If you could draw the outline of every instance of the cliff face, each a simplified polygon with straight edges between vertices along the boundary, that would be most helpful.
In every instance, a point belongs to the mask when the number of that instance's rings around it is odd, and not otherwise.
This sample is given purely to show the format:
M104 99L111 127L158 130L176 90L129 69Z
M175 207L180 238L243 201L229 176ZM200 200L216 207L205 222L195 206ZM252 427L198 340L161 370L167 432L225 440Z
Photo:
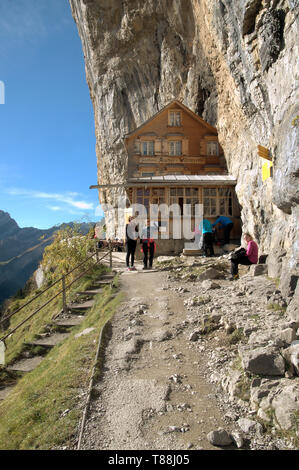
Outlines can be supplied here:
M173 99L178 99L218 129L220 142L224 150L229 171L238 181L236 190L242 209L243 230L251 232L259 244L261 252L268 254L269 276L281 278L281 287L287 296L294 287L290 285L290 279L295 280L298 273L299 246L298 237L298 128L294 119L299 113L295 95L298 90L298 7L297 0L211 0L70 0L72 11L82 40L87 78L94 107L98 165L98 181L109 183L123 180L126 170L126 156L122 141L123 136L134 129ZM261 160L256 153L258 144L270 149L274 163L274 175L263 183L261 175ZM109 192L108 202L115 201L116 194Z

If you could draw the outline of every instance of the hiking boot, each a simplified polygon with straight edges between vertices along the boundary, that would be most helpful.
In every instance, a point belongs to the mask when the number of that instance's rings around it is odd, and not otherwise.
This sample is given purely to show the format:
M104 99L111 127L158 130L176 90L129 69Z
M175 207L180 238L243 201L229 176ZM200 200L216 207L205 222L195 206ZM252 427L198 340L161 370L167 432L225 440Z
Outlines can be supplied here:
M147 266L145 266L141 269L146 270L148 269Z
M236 275L231 275L228 279L228 280L233 281L240 279L239 278L239 274L234 274Z

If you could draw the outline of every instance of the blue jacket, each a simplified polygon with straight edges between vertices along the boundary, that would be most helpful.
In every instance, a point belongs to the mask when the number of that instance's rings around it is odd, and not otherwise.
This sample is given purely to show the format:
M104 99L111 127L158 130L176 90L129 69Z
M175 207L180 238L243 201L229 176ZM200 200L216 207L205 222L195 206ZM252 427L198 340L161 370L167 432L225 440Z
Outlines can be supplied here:
M203 234L206 233L210 232L211 234L213 231L213 230L211 222L207 219L203 219L202 223L199 224L199 230L200 234L202 232Z
M216 219L216 221L212 224L213 228L218 222L219 224L220 222L221 226L225 226L232 223L231 219L228 219L230 218L223 216L221 216Z

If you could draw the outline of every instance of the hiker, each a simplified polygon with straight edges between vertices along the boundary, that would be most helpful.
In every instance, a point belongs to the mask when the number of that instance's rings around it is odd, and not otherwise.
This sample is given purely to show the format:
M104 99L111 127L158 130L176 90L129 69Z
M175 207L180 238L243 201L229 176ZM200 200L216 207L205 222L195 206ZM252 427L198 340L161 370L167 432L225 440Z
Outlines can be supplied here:
M201 223L199 225L199 230L203 237L203 247L204 255L202 255L206 257L210 256L213 257L214 255L213 242L213 228L211 222L207 219L203 219Z
M229 244L230 240L230 233L233 227L233 223L230 218L229 218L225 216L217 216L216 220L212 225L212 227L214 227L218 224L219 228L224 230L224 244Z
M131 271L136 269L134 266L134 260L137 242L138 234L138 227L134 222L134 217L130 216L128 220L128 224L126 224L126 251L127 249L126 262L127 270ZM131 262L131 268L130 265L130 260Z
M258 246L249 233L244 233L244 239L247 245L247 249L241 248L231 255L231 280L235 280L239 279L238 268L238 264L244 265L248 265L257 264L258 260Z
M143 270L150 269L152 269L152 267L154 255L156 248L156 244L154 238L153 238L156 231L157 231L156 227L155 227L148 225L143 229L140 241L141 245L142 243L143 261Z

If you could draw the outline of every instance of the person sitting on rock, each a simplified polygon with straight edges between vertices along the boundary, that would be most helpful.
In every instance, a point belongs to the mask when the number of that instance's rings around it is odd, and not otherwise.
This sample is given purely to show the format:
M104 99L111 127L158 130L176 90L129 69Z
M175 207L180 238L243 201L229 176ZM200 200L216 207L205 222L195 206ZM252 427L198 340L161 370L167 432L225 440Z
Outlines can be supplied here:
M229 244L230 240L230 233L233 227L233 223L230 218L223 216L217 216L216 220L212 225L212 227L214 227L219 224L219 228L223 229L224 231L224 244Z
M258 246L249 233L244 233L244 239L247 245L246 253L243 250L238 253L233 254L231 260L231 280L235 280L239 279L238 268L238 264L244 265L248 265L257 264L258 260Z

